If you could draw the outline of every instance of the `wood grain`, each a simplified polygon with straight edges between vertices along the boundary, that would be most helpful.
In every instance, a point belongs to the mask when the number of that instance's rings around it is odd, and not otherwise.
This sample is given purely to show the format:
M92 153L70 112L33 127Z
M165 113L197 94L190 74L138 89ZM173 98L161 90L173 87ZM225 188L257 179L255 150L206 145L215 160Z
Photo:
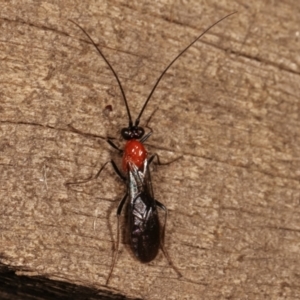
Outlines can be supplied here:
M245 1L170 1L157 2L149 1L28 1L0 2L0 53L1 59L0 152L0 200L0 262L17 270L17 274L32 276L36 275L99 289L107 289L130 297L152 299L300 299L299 278L300 212L299 208L300 184L300 102L299 98L300 48L299 18L300 6L297 1L252 1L251 6ZM65 182L87 178L95 174L104 163L112 157L118 161L118 156L104 140L109 136L122 146L119 136L120 128L127 125L126 113L117 84L110 71L83 34L68 18L80 23L97 42L119 75L125 90L133 116L137 115L157 77L172 58L207 27L225 15L236 10L236 14L211 30L172 67L159 85L142 119L142 126L154 109L158 108L149 125L155 131L146 145L151 153L158 153L165 162L182 155L182 159L170 165L154 168L152 177L156 197L168 207L169 213L165 245L174 263L185 276L179 279L162 254L146 266L133 259L124 239L117 264L108 287L104 285L111 265L113 243L116 237L115 210L126 189L108 166L97 180L66 188ZM105 109L108 104L112 106L111 113ZM69 124L83 133L74 132Z

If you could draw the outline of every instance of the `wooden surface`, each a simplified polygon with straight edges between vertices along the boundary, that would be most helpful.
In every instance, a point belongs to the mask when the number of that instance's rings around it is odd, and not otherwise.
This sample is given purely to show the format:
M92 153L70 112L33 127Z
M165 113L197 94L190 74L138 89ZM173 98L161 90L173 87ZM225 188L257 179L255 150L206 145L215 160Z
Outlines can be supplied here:
M127 296L148 299L299 299L300 223L300 115L300 33L299 29L300 5L297 1L252 1L250 7L247 1L154 1L19 1L9 2L1 0L0 5L0 55L1 59L0 148L0 200L0 262L17 270L17 274L32 276L36 275L99 289L108 289ZM127 117L115 79L80 30L67 20L71 19L82 25L97 42L119 75L130 103L132 114L136 116L160 72L177 53L213 22L235 10L239 12L211 30L172 67L157 89L142 119L142 126L155 108L159 108L149 124L154 132L147 145L150 152L159 154L164 162L183 154L182 159L170 165L154 168L152 177L156 197L168 207L169 213L165 245L174 263L185 276L179 279L162 254L147 266L135 260L125 244L121 244L119 258L109 285L105 288L105 281L109 272L116 233L115 210L126 189L109 166L97 180L67 189L64 182L91 177L109 158L119 158L105 140L108 135L122 145L119 135L120 128L127 125ZM85 134L72 132L68 123ZM106 105L112 105L112 113L106 110Z

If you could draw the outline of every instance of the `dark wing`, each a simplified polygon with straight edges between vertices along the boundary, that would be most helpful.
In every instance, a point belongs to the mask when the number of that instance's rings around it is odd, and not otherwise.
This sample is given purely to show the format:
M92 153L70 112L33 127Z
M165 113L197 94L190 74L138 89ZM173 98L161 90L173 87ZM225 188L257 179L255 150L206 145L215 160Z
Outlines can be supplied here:
M130 200L128 217L129 221L130 241L131 247L136 257L142 262L148 262L154 259L158 252L160 245L160 227L156 205L153 194L149 169L147 160L145 160L143 170L138 169L135 165L131 164L129 165L128 178L129 194Z

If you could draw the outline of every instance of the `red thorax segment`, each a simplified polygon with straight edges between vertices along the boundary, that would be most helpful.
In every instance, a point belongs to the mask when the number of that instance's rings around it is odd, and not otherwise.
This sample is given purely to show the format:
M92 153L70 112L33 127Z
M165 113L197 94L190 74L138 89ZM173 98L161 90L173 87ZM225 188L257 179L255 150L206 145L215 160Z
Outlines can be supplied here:
M122 163L123 171L126 173L128 169L128 163L130 162L134 164L140 169L143 165L144 162L147 157L147 152L144 146L140 141L133 139L126 142L124 150L123 159Z

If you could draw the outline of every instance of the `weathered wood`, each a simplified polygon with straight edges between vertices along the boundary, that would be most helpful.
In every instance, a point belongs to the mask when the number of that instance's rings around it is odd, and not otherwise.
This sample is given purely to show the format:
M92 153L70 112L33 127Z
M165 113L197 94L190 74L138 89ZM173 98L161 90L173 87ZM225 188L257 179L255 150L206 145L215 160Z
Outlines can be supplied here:
M98 289L108 289L132 297L147 299L253 299L295 299L300 297L299 278L300 211L299 207L300 185L300 123L299 78L300 68L299 25L300 9L297 1L252 2L250 8L247 1L221 1L179 3L135 1L62 2L22 1L12 3L1 1L0 6L1 106L0 217L0 262L13 268L19 275L38 276ZM136 116L156 79L169 61L198 34L215 21L234 10L239 12L213 29L172 67L159 86L143 117L142 122L158 107L150 126L155 132L147 144L151 153L157 152L165 162L182 154L184 158L168 166L154 168L152 177L156 197L170 209L165 244L174 262L185 276L179 279L162 254L148 265L142 265L133 258L126 244L121 245L119 258L109 285L105 288L105 281L109 272L116 233L115 210L126 188L108 166L99 179L67 189L64 182L91 177L115 153L105 141L107 136L119 137L119 129L127 123L126 113L117 84L110 71L79 29L67 19L71 19L82 25L97 42L119 75L126 92L132 112ZM86 134L72 132L69 124ZM112 113L105 110L106 105L112 105Z

